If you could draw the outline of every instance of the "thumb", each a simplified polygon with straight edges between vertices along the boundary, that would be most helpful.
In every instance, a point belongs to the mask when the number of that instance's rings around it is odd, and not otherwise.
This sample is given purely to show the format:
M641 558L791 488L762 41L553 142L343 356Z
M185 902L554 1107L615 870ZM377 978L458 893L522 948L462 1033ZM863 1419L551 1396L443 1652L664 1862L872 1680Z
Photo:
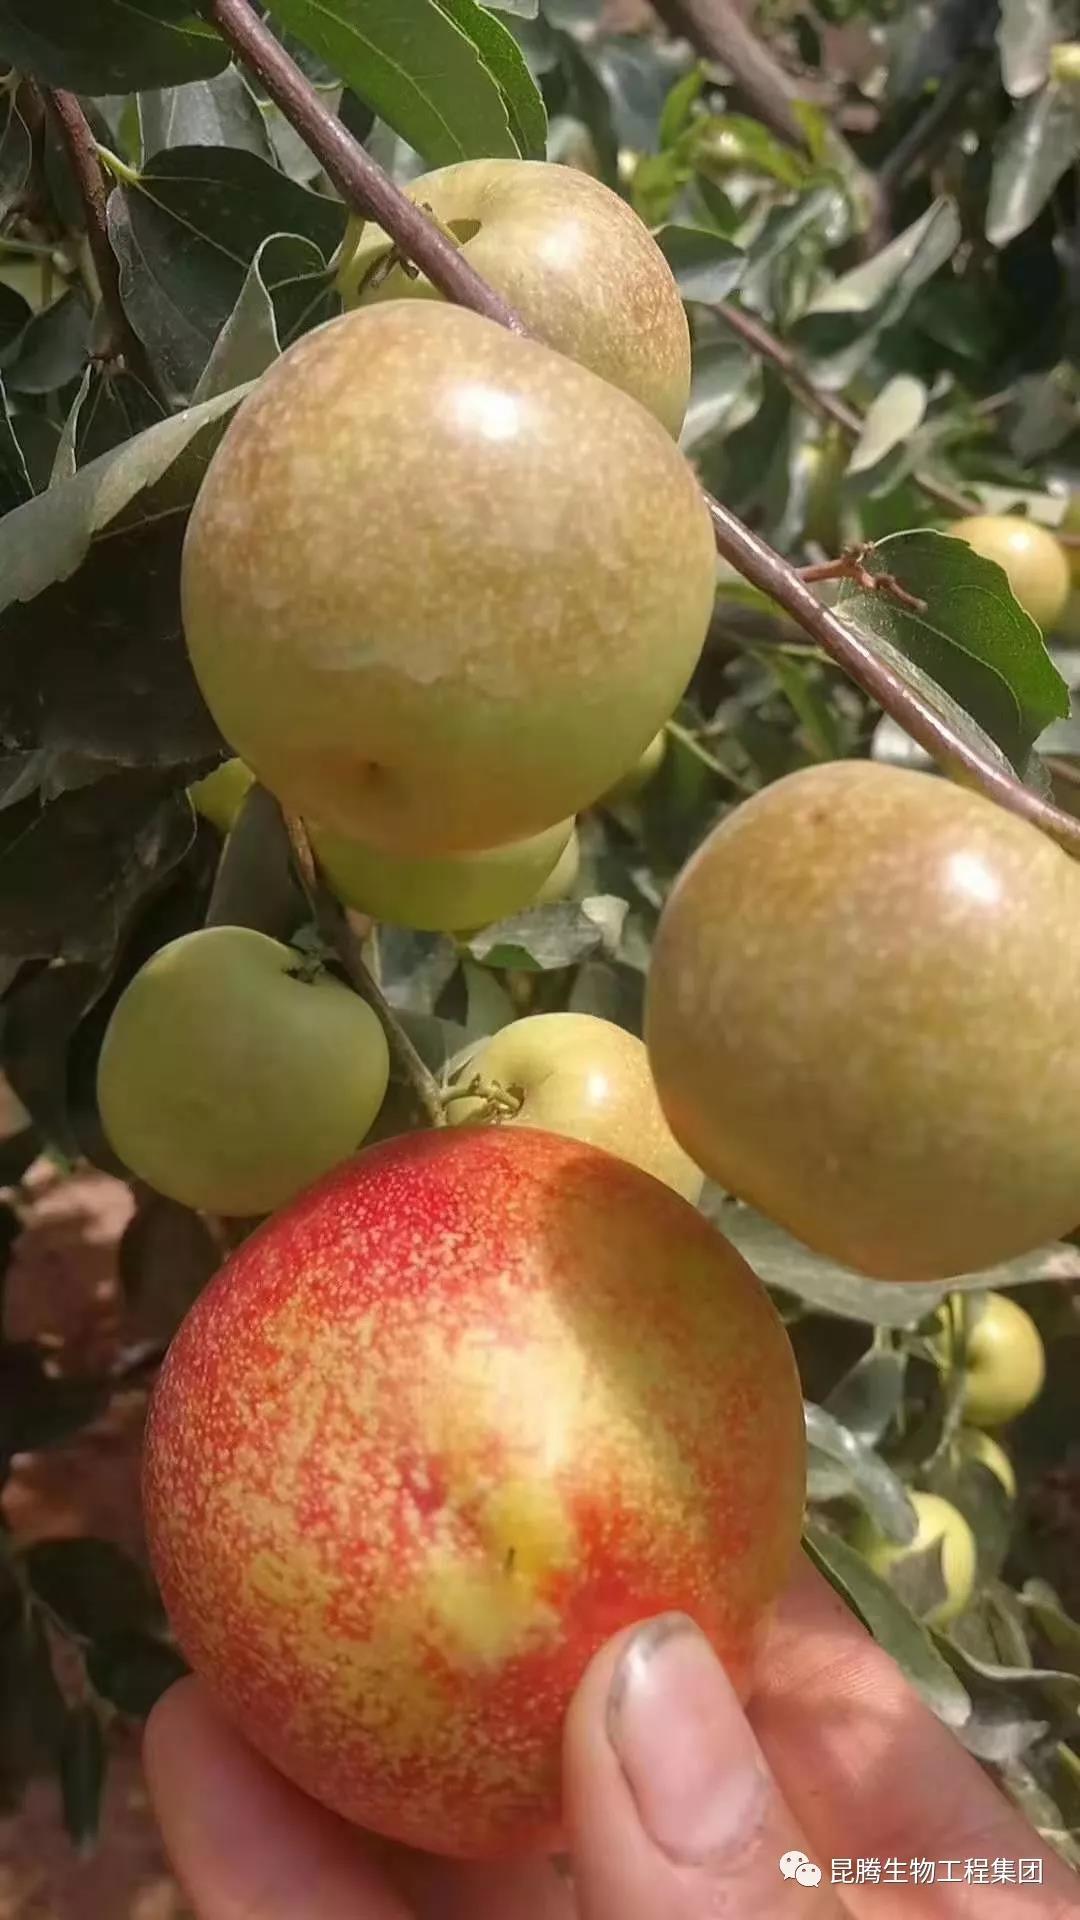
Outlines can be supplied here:
M815 1888L781 1873L780 1856L802 1848L802 1836L772 1776L730 1682L706 1639L686 1616L669 1613L614 1640L592 1660L567 1717L564 1760L565 1817L582 1920L714 1920L719 1913L752 1914L760 1920L792 1915L801 1920L831 1920L842 1911L827 1885Z

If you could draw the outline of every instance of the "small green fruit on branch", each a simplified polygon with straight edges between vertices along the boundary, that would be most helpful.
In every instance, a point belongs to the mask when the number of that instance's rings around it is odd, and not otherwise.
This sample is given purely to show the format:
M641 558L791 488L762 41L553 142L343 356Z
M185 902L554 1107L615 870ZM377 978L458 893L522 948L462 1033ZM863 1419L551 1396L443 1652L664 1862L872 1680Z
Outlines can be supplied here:
M298 877L311 909L318 933L338 957L353 988L371 1006L381 1022L393 1058L411 1091L420 1120L428 1126L444 1126L446 1117L439 1085L421 1058L363 959L360 943L342 907L321 879L306 828L298 816L282 813Z

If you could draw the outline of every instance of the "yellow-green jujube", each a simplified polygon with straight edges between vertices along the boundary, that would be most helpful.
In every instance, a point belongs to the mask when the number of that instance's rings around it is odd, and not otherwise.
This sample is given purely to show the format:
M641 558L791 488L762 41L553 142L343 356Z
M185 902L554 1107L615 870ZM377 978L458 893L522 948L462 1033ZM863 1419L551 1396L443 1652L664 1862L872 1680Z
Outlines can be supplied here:
M1053 629L1064 610L1070 591L1070 568L1063 549L1052 533L1029 519L1006 515L975 515L953 523L949 533L964 540L985 559L998 563L1006 572L1014 596L1042 629Z
M458 307L399 300L346 314L307 335L275 362L240 409L212 460L188 524L181 575L187 647L205 698L225 738L284 804L327 829L402 855L470 851L537 833L591 803L634 760L677 703L701 650L714 596L715 552L708 513L690 467L661 426L635 401L567 358Z
M616 1024L592 1015L566 1012L531 1016L509 1024L473 1052L457 1079L463 1089L477 1076L486 1085L519 1092L520 1108L506 1123L560 1133L607 1150L643 1169L695 1204L702 1192L703 1176L671 1134L657 1097L644 1042ZM483 1101L463 1098L451 1102L448 1112L452 1124L471 1122L483 1112Z
M1080 994L1073 957L1080 934L1080 867L1036 828L967 789L924 773L853 760L787 775L735 809L699 848L668 897L653 948L647 997L646 1033L656 1083L673 1132L693 1159L724 1189L750 1202L807 1244L838 1262L888 1280L929 1280L983 1270L1063 1235L1080 1219Z
M563 850L551 871L539 888L530 904L536 906L557 903L567 898L573 891L578 881L581 862L580 837L575 823L572 828Z
M98 1064L98 1099L104 1130L114 1150L132 1172L164 1195L200 1210L240 1217L271 1212L356 1149L373 1124L386 1092L389 1068L388 1046L378 1018L364 1001L325 970L311 978L299 953L254 930L224 926L192 932L164 946L145 963L121 995L107 1027Z
M534 336L636 398L676 437L683 422L690 386L690 338L684 306L672 271L648 229L624 199L589 174L544 162L496 158L467 160L418 177L404 190L455 236L467 261L508 300ZM426 277L390 263L391 241L370 221L341 280L347 303L404 298L442 298Z
M893 1576L910 1556L923 1554L940 1543L942 1577L946 1595L922 1615L927 1624L943 1626L955 1619L966 1607L974 1591L977 1561L976 1539L968 1522L952 1503L933 1493L916 1491L909 1494L918 1522L915 1538L905 1545L887 1537L868 1516L862 1516L851 1533L852 1543L871 1567L885 1578Z
M565 853L574 833L574 821L568 820L527 839L478 852L424 856L392 855L346 837L311 828L312 844L331 888L346 906L377 919L424 930L453 932L484 926L536 901Z
M189 796L197 811L223 834L229 832L254 781L252 771L239 759L230 758L190 787Z
M1015 1498L1017 1487L1014 1468L1007 1452L991 1435L976 1427L962 1427L955 1437L956 1454L961 1461L979 1463L995 1476L1009 1500Z
M1027 1311L1007 1295L992 1291L971 1304L969 1325L958 1322L955 1339L960 1345L959 1362L965 1367L961 1406L965 1420L973 1427L998 1427L1019 1416L1037 1397L1045 1380L1045 1350L1038 1327ZM943 1308L939 1316L940 1328L934 1345L945 1360L953 1356L954 1337Z
M602 797L602 804L607 807L617 807L637 798L651 783L658 773L666 755L667 745L667 731L661 728L636 761Z

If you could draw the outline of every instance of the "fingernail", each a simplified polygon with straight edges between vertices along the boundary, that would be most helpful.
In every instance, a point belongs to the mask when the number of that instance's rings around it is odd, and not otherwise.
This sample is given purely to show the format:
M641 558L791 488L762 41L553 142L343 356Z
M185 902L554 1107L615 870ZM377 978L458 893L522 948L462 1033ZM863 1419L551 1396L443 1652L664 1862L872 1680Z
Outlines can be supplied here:
M739 1852L754 1837L764 1813L769 1786L762 1756L730 1682L707 1640L687 1616L669 1613L645 1625L626 1644L613 1679L607 1706L607 1731L633 1795L643 1825L660 1848L678 1862L695 1863Z

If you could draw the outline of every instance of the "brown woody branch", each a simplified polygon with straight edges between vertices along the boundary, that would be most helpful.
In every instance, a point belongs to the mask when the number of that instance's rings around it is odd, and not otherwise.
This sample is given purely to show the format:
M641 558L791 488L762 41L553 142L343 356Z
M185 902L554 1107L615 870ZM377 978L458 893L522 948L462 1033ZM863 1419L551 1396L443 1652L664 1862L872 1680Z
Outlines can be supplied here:
M352 987L372 1007L382 1026L393 1058L411 1092L420 1119L429 1126L445 1125L445 1111L438 1083L421 1058L363 958L361 944L343 908L322 879L304 822L283 809L283 816L296 870L321 940L338 957Z
M795 570L725 507L706 494L718 551L752 584L775 601L860 687L942 766L1047 833L1074 855L1080 856L1080 821L1040 798L951 727L945 717L879 655L858 632L820 602ZM240 60L255 72L351 204L373 215L405 256L412 258L449 297L494 319L503 307L507 324L524 333L524 325L470 268L417 206L391 184L320 99L316 91L243 0L206 0L206 9ZM429 263L444 249L457 270L437 277ZM370 979L357 950L357 980ZM418 1060L421 1072L437 1096L434 1080ZM373 173L380 183L377 200L372 188ZM336 933L332 944L341 952Z
M43 98L56 124L81 197L88 242L107 325L105 357L123 363L159 401L162 395L144 346L128 319L120 291L119 264L107 231L107 190L94 136L77 95L63 90L46 90Z
M739 89L761 120L787 141L799 147L805 146L805 131L795 110L801 91L729 0L653 0L654 8L671 31L688 42L699 54L728 68Z
M842 398L817 387L791 348L772 333L755 317L728 301L715 304L713 310L750 350L777 370L791 391L809 410L838 427L848 441L854 444L861 435L865 423L863 415ZM924 471L916 471L911 477L924 493L952 514L965 516L980 510L977 504L958 491Z

